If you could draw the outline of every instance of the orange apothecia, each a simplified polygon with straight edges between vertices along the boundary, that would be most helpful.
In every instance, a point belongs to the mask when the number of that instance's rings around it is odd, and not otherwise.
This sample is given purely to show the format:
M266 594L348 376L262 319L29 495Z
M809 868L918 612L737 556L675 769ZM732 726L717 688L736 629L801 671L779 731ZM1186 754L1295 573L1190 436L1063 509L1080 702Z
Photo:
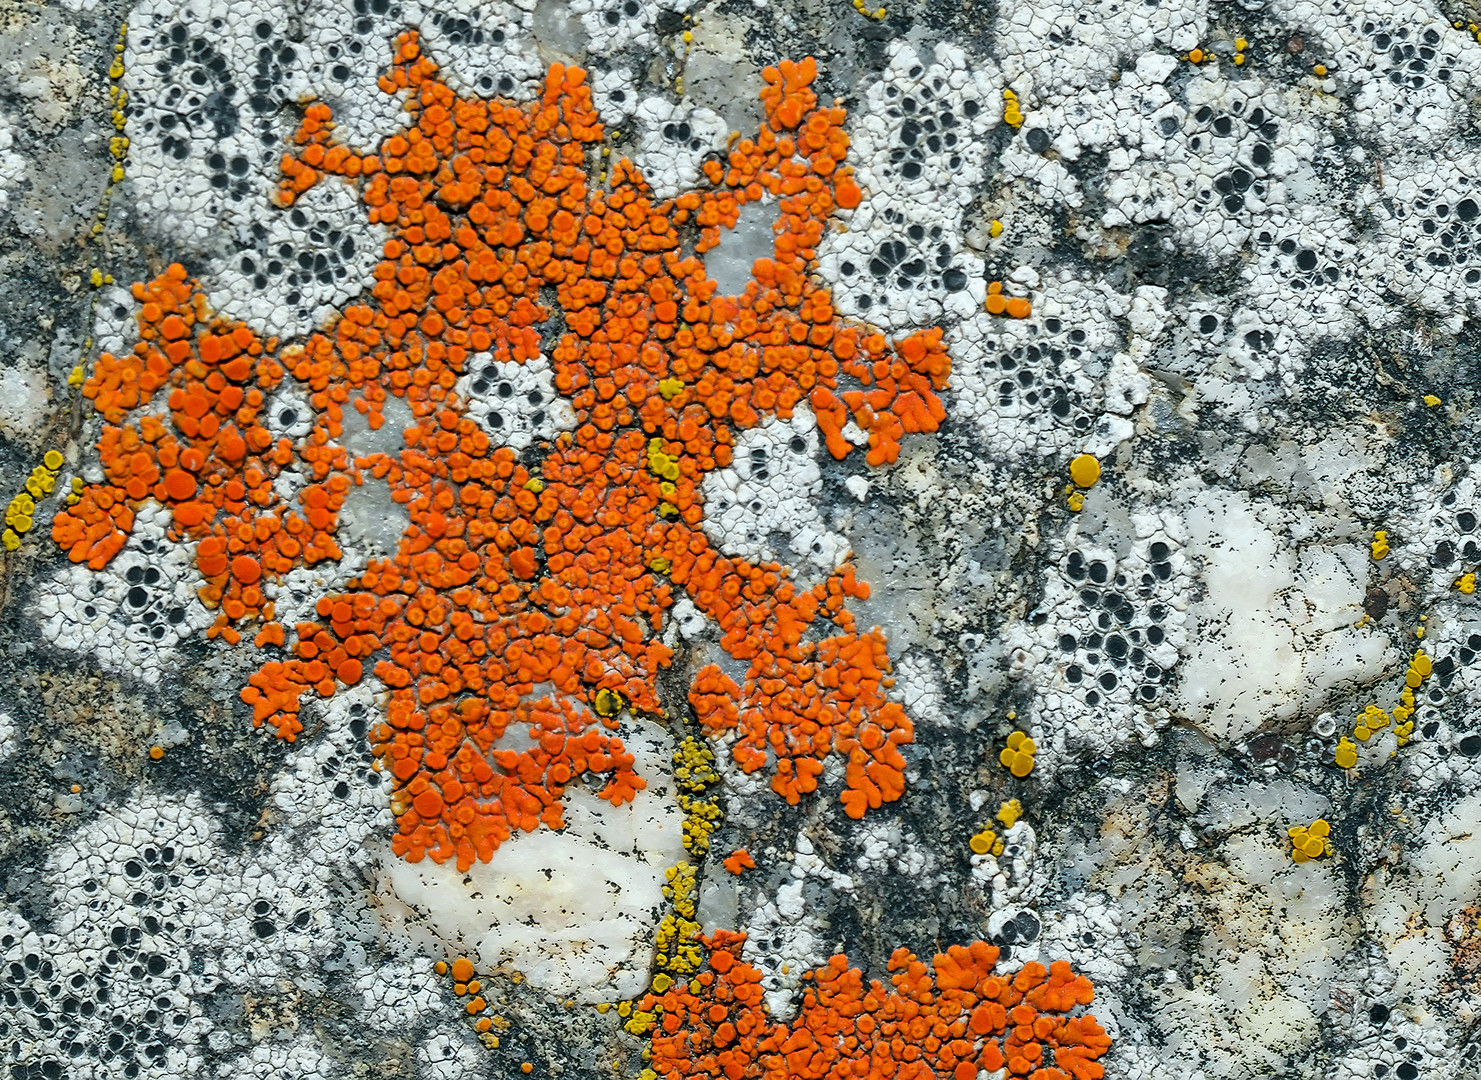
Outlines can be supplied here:
M1032 961L1010 976L995 973L999 949L982 941L951 947L927 964L903 948L890 957L891 988L864 978L842 955L834 955L826 966L805 976L801 1010L791 1023L777 1022L763 1007L762 973L739 959L744 936L722 932L704 941L709 963L694 979L640 1000L635 1007L650 1012L661 1006L659 1028L653 1032L651 1069L664 1080L725 1076L733 1079L769 1077L836 1077L975 1080L981 1070L1038 1080L1099 1080L1105 1073L1099 1062L1112 1043L1092 1014L1068 1015L1093 1001L1093 986L1061 960L1047 968Z
M994 281L989 283L984 307L988 313L994 315L1005 315L1017 319L1025 319L1032 313L1031 301L1021 297L1010 296L1005 293L1001 281Z
M754 869L757 865L747 849L742 848L736 850L722 861L727 871L738 876L748 869Z
M810 271L830 214L863 197L848 169L844 110L817 103L812 59L765 69L765 125L703 168L710 187L658 203L631 162L618 162L604 188L591 185L586 162L604 137L582 70L553 65L535 102L459 98L408 32L381 89L405 97L407 128L365 156L337 143L330 108L312 104L282 164L284 206L319 183L348 183L389 237L370 292L326 330L288 347L214 315L181 266L138 286L140 342L130 355L101 357L83 390L106 421L100 445L105 477L55 520L54 535L75 561L102 568L125 544L138 503L152 497L173 511L172 538L193 546L205 602L220 612L209 634L236 643L242 625L257 620L256 646L274 652L241 692L257 723L293 740L302 698L358 682L371 655L390 700L371 742L394 779L395 852L411 860L487 860L514 831L561 825L564 787L583 774L607 777L602 796L618 804L645 786L616 732L620 708L661 713L654 677L672 658L662 639L664 617L682 591L720 628L722 648L747 669L740 683L713 664L698 672L689 699L708 733L733 736L732 754L745 771L771 769L773 789L793 803L816 787L828 754L846 757L843 808L854 818L903 794L910 718L884 695L890 666L882 633L858 629L846 603L869 594L848 564L804 590L778 564L754 565L717 552L703 531L702 477L730 462L737 431L810 404L833 456L854 450L841 432L851 420L867 433L869 464L895 461L905 434L938 430L949 365L939 328L894 340L841 319ZM578 427L526 458L490 442L454 389L471 357L533 361L557 307L568 329L550 351L556 389L572 404ZM347 591L319 599L315 620L277 623L267 587L294 568L340 558L335 532L348 491L374 478L385 482L412 522L393 557L372 562ZM780 209L773 252L739 296L720 296L701 259L747 204L769 196ZM340 442L347 408L381 427L387 394L403 398L413 417L402 452L352 457ZM295 441L270 430L264 403L278 387L295 386L313 406L312 434ZM511 725L530 731L517 750L499 745ZM680 229L700 230L695 255L684 254ZM290 469L306 480L300 489L274 482Z

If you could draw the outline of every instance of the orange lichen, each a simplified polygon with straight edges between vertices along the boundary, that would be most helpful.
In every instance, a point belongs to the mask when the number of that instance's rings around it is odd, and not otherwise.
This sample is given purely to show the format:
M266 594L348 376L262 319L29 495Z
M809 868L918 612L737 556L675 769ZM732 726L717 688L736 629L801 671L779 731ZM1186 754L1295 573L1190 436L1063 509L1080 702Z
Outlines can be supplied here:
M172 536L193 543L205 602L220 611L210 634L236 643L244 620L263 620L256 645L283 651L252 675L241 697L286 740L301 732L300 699L361 680L370 657L391 698L371 743L394 779L395 851L410 859L486 860L514 831L561 825L564 787L585 773L608 777L602 796L620 804L645 785L616 734L619 710L662 713L654 676L672 660L660 632L680 589L720 627L722 648L748 668L742 685L711 664L697 675L690 699L706 732L734 736L732 753L745 771L772 769L772 788L793 803L816 787L829 753L847 756L843 807L854 818L903 794L911 720L885 696L890 666L881 632L859 630L845 603L869 592L847 564L811 589L799 589L778 564L754 565L717 552L703 532L703 476L729 463L737 431L809 403L836 458L853 450L841 433L850 418L868 434L870 464L895 461L905 434L938 429L949 365L938 328L895 341L842 320L810 272L829 215L861 197L846 165L845 111L817 103L813 60L765 69L765 125L704 168L710 188L658 203L631 162L616 163L606 188L591 185L586 160L604 138L582 71L554 64L533 103L458 97L408 32L381 87L406 97L407 128L365 156L336 143L329 107L312 104L281 167L283 205L322 182L348 182L389 237L370 292L330 328L288 348L214 316L179 265L136 289L141 343L126 357L103 356L83 389L107 422L100 447L106 478L55 520L54 535L74 559L101 568L125 543L136 502L153 497L173 510ZM528 460L492 444L453 389L473 354L520 363L538 358L553 299L568 327L550 354L556 389L570 401L579 426ZM395 556L373 562L348 590L319 600L316 620L281 627L263 588L295 567L338 558L337 519L351 487L382 479L411 519ZM720 296L701 259L748 203L770 196L780 209L772 257L759 260L741 296ZM347 407L381 427L387 394L403 397L414 418L401 453L352 458L340 443ZM274 436L262 416L265 397L283 383L299 387L315 411L312 434L299 441ZM308 482L291 497L274 480L291 468ZM499 745L512 724L530 732L520 750ZM683 254L680 229L698 228L696 255ZM126 421L163 396L165 411Z
M84 488L77 503L56 515L52 535L73 560L100 569L122 548L133 525L133 505L151 496L171 509L174 536L190 535L196 542L196 564L206 581L201 598L224 612L213 634L231 629L226 624L266 612L259 583L265 571L278 575L300 565L340 555L333 538L334 515L350 486L347 452L330 444L326 429L302 449L272 434L263 423L263 402L286 377L283 366L251 330L212 321L202 293L188 280L183 268L175 264L155 281L133 287L140 304L139 341L132 353L119 359L104 353L81 390L105 419L99 449L106 480ZM273 482L285 466L301 461L316 480L301 493L301 513L275 492ZM129 411L153 404L163 391L165 412L121 423Z
M1032 311L1032 304L1027 298L1006 295L1001 281L994 281L989 283L985 300L985 310L991 315L1004 315L1017 319L1027 319Z
M777 1023L763 1008L762 972L739 960L743 936L722 932L704 942L709 951L708 966L692 980L640 1000L635 1007L662 1016L652 1035L652 1070L664 1080L723 1075L731 1080L844 1077L920 1080L945 1077L973 1080L981 1069L1039 1080L1097 1080L1105 1074L1099 1061L1112 1042L1091 1014L1067 1015L1093 1000L1093 986L1062 960L1045 967L1032 961L1010 976L995 973L999 949L983 942L951 947L927 964L902 948L890 957L891 987L869 981L840 954L806 977L800 1014L790 1023Z
M722 861L726 870L732 874L738 876L748 869L754 869L756 864L753 858L746 849L742 848L736 850Z

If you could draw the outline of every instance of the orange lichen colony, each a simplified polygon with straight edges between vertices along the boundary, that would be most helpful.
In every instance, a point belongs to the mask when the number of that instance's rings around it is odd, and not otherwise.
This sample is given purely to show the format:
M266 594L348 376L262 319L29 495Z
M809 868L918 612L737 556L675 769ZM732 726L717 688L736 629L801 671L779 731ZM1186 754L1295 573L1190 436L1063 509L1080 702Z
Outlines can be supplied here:
M754 869L756 865L754 859L746 849L742 848L736 850L723 860L723 865L728 872L738 876L748 869Z
M652 1070L665 1080L705 1076L775 1080L886 1078L890 1080L975 1080L981 1069L1036 1080L1097 1080L1105 1074L1099 1060L1112 1042L1092 1015L1066 1015L1093 1000L1092 985L1061 960L1046 968L1033 961L1010 977L994 973L999 949L980 941L936 955L929 966L901 948L889 960L892 989L869 982L840 955L804 977L806 988L798 1016L792 1023L774 1023L764 1010L761 972L738 959L744 936L722 931L706 943L709 965L693 980L639 1001L639 1009L661 1008L661 1024L652 1037Z
M830 752L847 757L843 806L853 818L902 795L910 720L882 689L890 667L881 633L858 630L845 602L869 593L848 565L804 591L777 565L753 565L716 552L702 530L702 476L729 463L736 431L810 402L833 455L851 452L841 430L850 418L868 433L870 463L894 461L905 433L936 430L949 366L938 329L895 341L841 320L808 271L834 208L856 206L862 196L845 165L844 110L818 106L812 60L765 69L766 125L704 168L710 187L658 204L631 162L618 162L605 189L590 183L587 164L604 136L581 70L553 65L535 102L458 98L408 33L382 89L406 96L407 128L367 156L336 143L329 108L312 105L283 164L282 203L335 176L355 186L371 218L391 231L368 298L348 306L332 328L288 347L216 318L180 266L138 287L140 342L129 356L103 356L83 389L107 422L100 446L107 478L56 519L54 535L74 559L100 568L124 545L137 501L153 497L173 510L173 536L193 544L206 602L220 608L212 633L235 643L243 620L263 620L255 644L284 652L255 672L241 697L285 739L300 731L300 698L356 682L370 656L391 697L372 744L395 778L396 851L410 859L487 860L513 830L560 825L563 787L584 773L609 774L604 796L619 804L644 785L614 730L621 707L660 714L653 678L672 658L659 636L678 589L718 624L726 653L749 666L743 687L712 665L698 674L690 700L707 732L734 735L732 754L747 772L771 766L773 788L792 802L813 789ZM472 355L524 363L540 355L541 325L554 316L550 296L568 327L550 356L556 388L570 400L579 424L530 462L492 444L453 389ZM412 521L394 557L373 562L349 591L319 600L317 621L278 625L263 586L293 568L339 557L335 531L347 491L371 477L385 481ZM701 260L746 203L770 196L781 209L774 250L739 297L720 297ZM415 418L402 452L352 458L339 442L350 406L379 428L387 393L403 397ZM316 413L312 435L295 443L268 430L263 403L285 379L301 387ZM530 730L519 750L498 745L512 723ZM293 496L274 480L290 469L307 481ZM695 256L682 251L680 229L699 230ZM168 410L146 414L161 392Z

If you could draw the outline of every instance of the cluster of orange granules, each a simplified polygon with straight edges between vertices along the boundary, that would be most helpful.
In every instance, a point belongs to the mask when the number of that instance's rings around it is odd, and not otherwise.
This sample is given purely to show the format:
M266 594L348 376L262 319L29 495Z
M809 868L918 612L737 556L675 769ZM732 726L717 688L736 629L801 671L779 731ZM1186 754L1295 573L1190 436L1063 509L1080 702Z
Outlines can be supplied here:
M847 565L811 590L798 590L779 565L752 565L716 552L703 530L702 478L730 461L736 431L811 402L834 455L851 451L841 432L850 417L869 435L871 463L894 460L904 433L936 430L949 364L937 330L890 341L840 318L809 271L832 212L861 198L845 166L844 110L818 106L811 60L765 70L767 123L705 169L711 188L657 204L633 165L619 161L607 186L592 185L587 166L604 136L581 70L552 66L540 99L527 103L457 97L408 33L382 89L406 96L408 128L365 156L336 143L330 109L312 105L283 165L283 203L324 181L355 184L371 219L391 231L370 295L324 332L282 349L241 327L215 324L178 267L141 289L141 344L131 357L102 359L86 390L112 425L168 384L170 412L106 430L102 449L109 480L58 519L55 534L77 558L104 564L127 533L127 500L155 496L175 509L175 531L195 541L207 602L222 607L216 630L234 640L240 619L264 618L257 645L286 652L262 666L242 694L262 723L293 739L302 697L358 680L368 657L392 696L371 741L395 777L396 851L411 859L487 860L513 830L560 824L564 786L583 775L606 774L605 797L621 802L643 785L613 729L622 707L660 714L654 675L672 660L660 634L679 589L720 626L723 649L749 667L742 686L712 666L700 674L690 699L708 731L738 731L733 754L747 772L772 767L774 788L792 801L814 789L830 752L848 757L843 805L853 817L902 795L910 719L884 696L890 668L881 634L858 631L845 601L868 593ZM470 357L534 361L555 308L568 327L550 355L556 389L571 401L579 426L528 460L493 445L455 390ZM385 481L411 521L396 553L317 606L320 621L278 626L261 587L295 565L338 556L333 534L347 490L372 478ZM701 260L748 201L774 199L780 212L774 248L740 296L720 297ZM351 459L339 445L345 405L380 427L387 393L403 397L415 418L402 452ZM316 422L307 440L275 439L257 418L264 396L288 376L311 400ZM285 501L273 482L290 465L309 483ZM528 730L515 749L500 744L511 724ZM694 255L684 253L686 231L699 231Z
M335 539L336 513L350 484L347 455L321 430L303 446L275 435L264 422L264 403L286 374L273 349L244 326L212 323L203 297L177 263L152 283L134 285L134 296L141 304L138 345L125 357L102 356L81 390L105 419L99 450L106 481L85 487L77 504L56 516L52 534L74 560L100 569L124 546L134 518L129 503L152 497L172 509L172 535L196 538L196 563L205 580L201 599L222 611L211 633L238 639L230 623L271 611L260 586L265 575L279 575L297 566L340 556ZM274 489L274 479L291 464L307 479L294 509ZM160 391L168 391L164 411L120 424L130 411L151 405Z
M1098 1062L1112 1042L1092 1015L1067 1015L1093 1000L1093 986L1062 960L1048 968L1031 961L1010 977L994 973L999 949L980 941L936 955L929 966L904 949L895 950L889 964L892 988L869 982L840 955L804 978L807 987L797 1019L790 1023L774 1023L764 1010L760 971L738 959L744 936L722 931L705 943L710 950L708 966L692 980L641 1000L636 1007L662 1016L652 1038L652 1069L664 1080L710 1077L798 1080L872 1077L908 1080L975 1080L981 1070L1001 1070L1032 1080L1098 1080L1105 1072Z

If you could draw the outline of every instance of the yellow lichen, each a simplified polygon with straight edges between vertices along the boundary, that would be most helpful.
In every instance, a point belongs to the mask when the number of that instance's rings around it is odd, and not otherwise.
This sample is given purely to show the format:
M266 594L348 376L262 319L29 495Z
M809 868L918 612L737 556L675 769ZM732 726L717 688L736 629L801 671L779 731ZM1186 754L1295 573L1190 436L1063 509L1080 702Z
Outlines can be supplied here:
M1417 689L1433 671L1433 661L1421 649L1416 651L1406 672L1405 682L1407 687L1413 689Z
M1421 649L1417 649L1405 671L1405 684L1400 693L1399 703L1392 709L1392 716L1376 704L1370 703L1356 719L1352 736L1359 742L1366 743L1378 732L1394 724L1399 747L1405 745L1412 735L1414 723L1412 718L1417 706L1415 692L1433 671L1433 660ZM1344 737L1337 750L1337 765L1350 769L1356 762L1356 747ZM1344 753L1344 744L1352 749L1350 753ZM1422 636L1423 626L1417 633Z
M999 762L1018 778L1024 778L1032 771L1035 761L1036 743L1023 731L1015 731L1009 735L1006 748L999 755Z
M676 481L680 477L679 457L663 452L663 439L655 437L649 440L647 455L648 470L665 481Z
M8 503L4 517L3 547L8 551L18 550L22 537L31 530L34 525L39 501L43 499L55 489L58 471L64 464L63 454L53 448L44 454L42 463L33 468L21 490Z
M1332 849L1329 837L1331 825L1324 819L1318 818L1308 826L1296 825L1288 828L1288 834L1292 842L1292 859L1298 863L1304 863L1331 853Z
M969 840L969 848L975 854L980 855L997 854L1001 852L1003 844L996 831L986 826Z
M715 757L709 747L691 734L682 740L673 757L675 783L679 790L677 800L685 815L682 824L683 843L686 850L699 858L708 853L710 837L719 824L723 816L718 799L701 797L706 790L719 782L720 777L714 767Z
M1003 92L1004 104L1003 122L1011 127L1018 128L1023 124L1025 118L1020 108L1020 101L1015 92L1006 88Z
M1087 489L1093 487L1098 481L1101 475L1101 467L1097 457L1087 453L1081 453L1071 460L1069 467L1069 475L1072 482L1078 487Z
M1023 815L1023 806L1017 798L1003 802L996 815L997 820L1002 823L1005 828L1011 829Z

